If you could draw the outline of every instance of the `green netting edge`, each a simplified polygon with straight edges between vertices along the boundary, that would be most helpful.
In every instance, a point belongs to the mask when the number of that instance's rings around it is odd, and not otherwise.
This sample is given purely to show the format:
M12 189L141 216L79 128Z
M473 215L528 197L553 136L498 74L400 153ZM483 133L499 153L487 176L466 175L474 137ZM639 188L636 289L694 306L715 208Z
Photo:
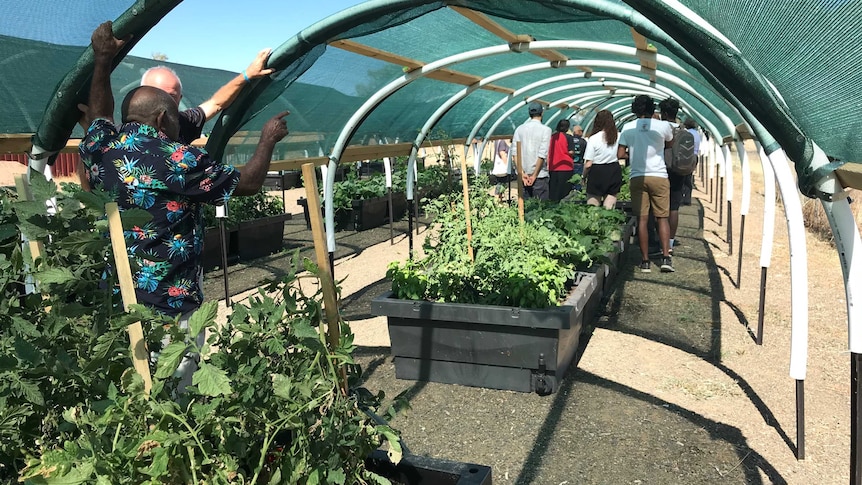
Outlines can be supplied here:
M92 76L94 59L92 47L88 47L73 69L67 73L57 86L53 96L49 101L42 119L32 139L33 144L49 152L56 152L64 147L80 117L80 112L76 105L80 103L86 104L89 91L89 82ZM181 0L138 0L113 22L114 35L120 38L133 36L114 61L114 67L125 57L139 39L155 25L165 15L181 2Z

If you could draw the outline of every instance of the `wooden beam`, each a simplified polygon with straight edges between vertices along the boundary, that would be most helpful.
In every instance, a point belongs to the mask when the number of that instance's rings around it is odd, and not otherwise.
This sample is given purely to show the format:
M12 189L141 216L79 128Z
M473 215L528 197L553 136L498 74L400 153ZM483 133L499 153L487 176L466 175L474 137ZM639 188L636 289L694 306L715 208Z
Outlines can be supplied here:
M411 70L419 68L426 64L423 62L405 57L392 53L368 46L349 40L338 40L330 43L329 45L335 47L364 56L382 60L382 61L408 68Z
M641 65L641 71L648 76L651 82L656 83L656 71L658 67L657 60L657 48L647 41L649 40L634 29L634 28L630 28L637 51L637 56Z
M632 35L635 43L635 47L640 50L650 51L654 53L657 53L657 48L649 43L647 38L638 32L633 28L631 28Z
M329 43L330 46L342 49L357 54L377 59L413 70L423 67L426 63L368 46L349 40L339 40ZM439 69L426 75L427 78L462 85L469 86L479 82L482 78L478 76L468 74L448 69ZM489 84L482 87L482 89L500 92L506 94L511 94L515 90L508 88Z
M515 34L487 16L483 13L463 7L454 6L450 5L449 8L460 14L479 26L510 44L520 44L532 42L534 39L531 35L523 34ZM554 62L564 62L568 60L568 57L558 51L549 49L530 51L530 53L541 58ZM588 68L582 68L587 72L593 72Z
M844 188L854 188L852 189L862 190L862 163L846 163L846 164L838 168L835 173L839 181Z

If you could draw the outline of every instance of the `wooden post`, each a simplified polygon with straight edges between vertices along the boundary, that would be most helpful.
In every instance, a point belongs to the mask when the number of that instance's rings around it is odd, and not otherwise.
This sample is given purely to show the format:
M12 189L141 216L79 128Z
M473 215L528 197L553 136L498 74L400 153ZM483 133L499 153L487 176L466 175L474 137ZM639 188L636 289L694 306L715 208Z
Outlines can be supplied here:
M119 283L125 311L129 311L130 306L137 303L133 281L124 237L122 224L117 204L113 201L105 205L109 226L109 230L115 261L115 269ZM141 323L135 322L127 327L129 335L134 367L143 379L145 392L149 394L152 384L149 366L148 352L143 335Z
M474 260L474 255L472 245L472 230L470 213L469 194L469 189L467 173L466 157L461 157L461 174L463 197L466 225L466 233L468 254L471 264Z
M324 298L324 310L327 327L327 340L331 350L337 348L340 338L340 317L338 312L336 291L332 273L331 274L321 211L317 208L321 207L315 170L315 165L311 163L302 164L303 179L305 180L306 195L315 251L320 274L319 276ZM346 374L344 368L339 366L338 371L340 378L341 391L346 394L347 390Z
M19 174L14 177L19 200L24 201L32 201L33 197L30 188L29 182L23 174ZM30 240L28 242L31 254L32 260L35 264L36 259L40 257L44 254L44 247L41 241L34 241Z
M523 176L522 153L521 143L519 141L516 145L516 165L518 181L517 185L518 189L518 213L520 222L524 223L525 219L524 210L524 195Z

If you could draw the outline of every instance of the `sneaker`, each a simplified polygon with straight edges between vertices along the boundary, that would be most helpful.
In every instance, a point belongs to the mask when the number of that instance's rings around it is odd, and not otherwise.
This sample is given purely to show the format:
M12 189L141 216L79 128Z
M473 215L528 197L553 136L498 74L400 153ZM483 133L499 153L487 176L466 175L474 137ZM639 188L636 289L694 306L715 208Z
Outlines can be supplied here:
M671 257L663 257L661 260L660 270L664 273L669 272L673 272L675 271L672 265Z
M651 264L649 260L645 260L640 263L639 267L641 272L643 273L647 273L651 272Z

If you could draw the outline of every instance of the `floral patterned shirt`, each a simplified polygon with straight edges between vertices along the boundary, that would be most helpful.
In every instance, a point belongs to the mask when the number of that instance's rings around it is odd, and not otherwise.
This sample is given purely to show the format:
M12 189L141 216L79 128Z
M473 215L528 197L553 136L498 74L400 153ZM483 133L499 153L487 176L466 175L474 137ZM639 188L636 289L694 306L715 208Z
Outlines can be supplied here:
M199 282L200 261L204 232L201 206L205 203L226 204L237 185L240 174L231 166L215 162L204 150L172 141L152 127L138 123L128 123L118 129L110 120L96 119L89 127L79 149L91 185L112 193L121 210L138 207L147 211L154 217L147 224L124 231L129 255L137 264L138 269L133 276L138 303L144 304L170 315L184 314L199 307L203 297Z

